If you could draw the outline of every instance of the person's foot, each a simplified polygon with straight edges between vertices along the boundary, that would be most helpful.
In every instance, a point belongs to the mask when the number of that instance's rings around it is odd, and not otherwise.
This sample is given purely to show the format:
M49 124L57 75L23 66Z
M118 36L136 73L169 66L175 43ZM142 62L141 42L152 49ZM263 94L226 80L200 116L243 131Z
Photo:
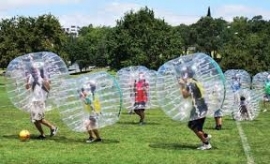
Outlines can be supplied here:
M222 129L222 125L216 125L215 129L217 130L221 130Z
M143 121L140 121L139 124L140 125L144 125L147 124Z
M56 135L58 131L58 127L53 128L55 129L51 129L51 133L50 134L51 137Z
M90 137L90 138L86 140L86 143L89 143L100 142L103 140L100 138L95 139Z
M94 141L94 138L93 137L89 137L86 141L86 143L90 143Z
M196 149L200 150L208 150L212 148L211 144L209 142L208 144L204 144Z
M101 142L103 140L100 138L98 138L93 141L95 142Z
M46 136L44 135L39 135L36 139L42 140L46 139Z

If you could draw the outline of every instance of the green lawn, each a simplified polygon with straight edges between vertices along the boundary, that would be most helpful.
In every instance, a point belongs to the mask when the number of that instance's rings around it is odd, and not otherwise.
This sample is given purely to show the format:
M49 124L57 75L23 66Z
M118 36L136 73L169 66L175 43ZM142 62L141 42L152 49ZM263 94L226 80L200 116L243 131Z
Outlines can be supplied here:
M199 143L199 141L195 135L187 128L186 123L178 122L174 121L169 118L159 109L154 109L146 111L147 124L143 126L137 125L138 117L135 115L130 115L123 109L120 121L114 125L101 129L102 143L88 144L84 142L87 137L87 133L77 133L70 130L64 125L59 116L57 110L49 111L46 116L50 121L58 125L60 129L57 136L41 141L32 138L26 142L21 142L18 137L18 133L23 129L29 130L34 138L38 134L34 127L30 122L29 115L13 107L7 97L5 91L3 77L0 77L0 134L0 164L54 164L58 163L67 164L79 163L84 164L100 163L109 164L195 164L206 164L210 163L217 164L245 164L251 159L258 164L269 163L270 159L269 155L270 135L268 127L270 120L270 106L267 106L268 111L261 113L257 119L251 122L241 122L242 129L247 140L243 144L250 147L249 151L245 153L236 123L229 117L225 117L223 130L219 131L214 130L214 118L208 118L204 129L213 136L211 142L213 149L206 151L195 150ZM45 132L49 133L48 128Z

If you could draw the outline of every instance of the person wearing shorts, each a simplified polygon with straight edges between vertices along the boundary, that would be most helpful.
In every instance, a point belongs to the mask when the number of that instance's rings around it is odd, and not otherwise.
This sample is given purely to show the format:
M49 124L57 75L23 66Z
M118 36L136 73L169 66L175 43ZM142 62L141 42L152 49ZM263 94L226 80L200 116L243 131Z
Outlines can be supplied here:
M246 98L243 96L241 96L240 99L240 110L239 108L240 112L240 118L244 120L248 120L250 118L249 113L247 107Z
M231 88L232 89L234 96L234 102L237 106L238 104L239 106L240 100L239 90L241 89L241 83L240 74L236 74L232 77Z
M88 90L86 90L86 88L81 88L80 97L83 101L85 105L85 106L89 112L89 119L85 121L85 126L89 136L85 143L87 143L102 142L99 131L97 127L97 121L100 113L96 110L93 104L94 101L96 97L95 93L96 87L95 83L94 82L90 82L89 86L87 88L91 88Z
M210 141L211 135L204 132L203 127L205 122L206 116L208 109L207 105L198 86L197 87L197 83L194 78L193 80L194 72L191 67L183 67L181 71L182 78L180 78L179 83L181 87L181 91L184 98L186 98L191 97L193 106L190 115L190 121L188 122L188 126L196 135L200 140L202 143L202 145L196 149L203 150L208 150L212 148Z
M42 125L44 125L50 128L50 136L53 136L57 134L58 128L51 123L47 120L45 118L45 104L47 97L47 95L50 89L50 84L48 79L42 72L43 68L39 68L39 67L33 64L31 67L31 69L30 73L27 77L26 89L31 91L31 95L29 107L31 122L33 122L40 134L37 138L38 139L43 139L47 138L43 130Z
M144 125L145 123L144 118L145 120L145 112L146 104L148 100L147 92L148 86L148 84L145 79L143 73L139 74L139 79L137 82L135 79L134 86L135 100L134 107L134 111L140 118L139 123L140 125Z

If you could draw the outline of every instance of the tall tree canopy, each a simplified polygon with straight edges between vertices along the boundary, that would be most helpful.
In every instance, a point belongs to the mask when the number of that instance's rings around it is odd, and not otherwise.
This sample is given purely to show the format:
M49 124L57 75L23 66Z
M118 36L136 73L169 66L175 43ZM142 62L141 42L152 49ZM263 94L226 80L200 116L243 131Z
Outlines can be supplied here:
M109 63L112 68L119 68L132 65L142 65L146 66L150 68L156 68L162 64L163 62L180 54L181 52L182 43L180 37L175 35L175 31L163 20L155 18L154 12L146 7L135 13L132 10L128 13L121 19L117 21L117 24L111 36L110 41L114 43L110 43L110 50Z
M43 15L36 18L18 16L20 17L14 17L10 19L3 19L0 23L0 67L5 68L12 59L20 55L31 52L42 51L52 51L56 53L60 53L65 39L66 37L64 33L58 20L54 16L49 14L50 15Z

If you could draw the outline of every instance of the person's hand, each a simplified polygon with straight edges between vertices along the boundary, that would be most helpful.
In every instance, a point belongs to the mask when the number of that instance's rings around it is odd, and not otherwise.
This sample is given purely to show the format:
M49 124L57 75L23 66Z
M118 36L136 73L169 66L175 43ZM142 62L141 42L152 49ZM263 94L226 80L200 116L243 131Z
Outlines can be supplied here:
M25 86L26 89L28 90L31 86L28 82Z
M183 87L187 84L186 83L181 77L178 81L178 83L179 83L181 87Z

